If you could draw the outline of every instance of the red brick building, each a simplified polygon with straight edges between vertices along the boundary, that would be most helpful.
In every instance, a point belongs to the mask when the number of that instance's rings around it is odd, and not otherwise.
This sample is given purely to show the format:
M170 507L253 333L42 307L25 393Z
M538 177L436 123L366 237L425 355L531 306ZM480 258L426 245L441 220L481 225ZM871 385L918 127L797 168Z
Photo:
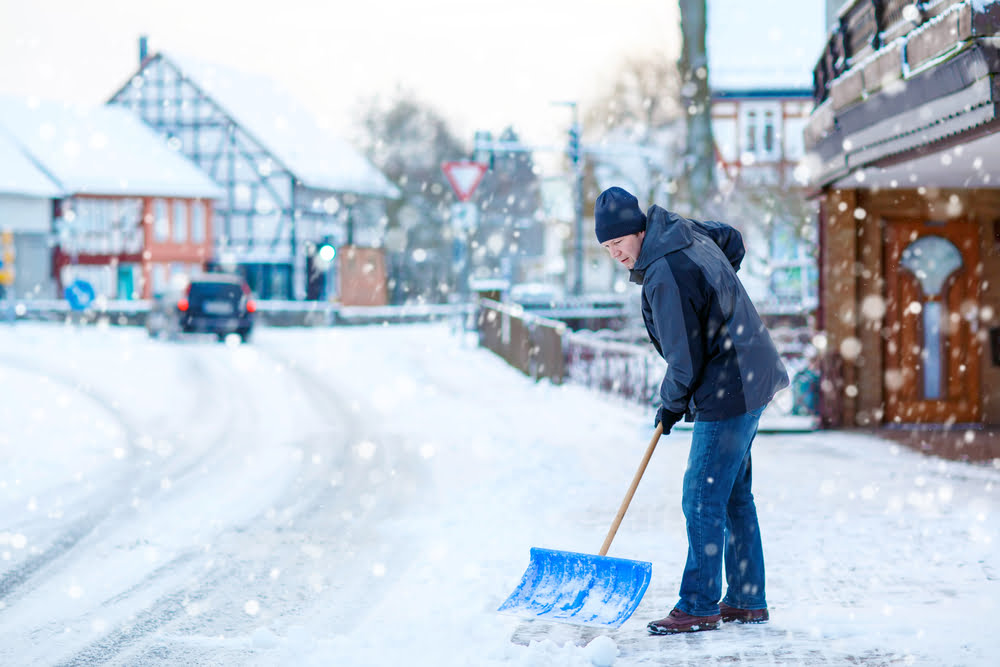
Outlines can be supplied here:
M105 106L84 107L34 100L0 98L0 124L15 147L51 181L59 195L53 199L50 235L53 277L59 294L62 286L80 278L90 283L99 297L118 299L149 298L173 280L202 271L212 254L213 201L224 192L185 157L170 149L166 142L125 110Z

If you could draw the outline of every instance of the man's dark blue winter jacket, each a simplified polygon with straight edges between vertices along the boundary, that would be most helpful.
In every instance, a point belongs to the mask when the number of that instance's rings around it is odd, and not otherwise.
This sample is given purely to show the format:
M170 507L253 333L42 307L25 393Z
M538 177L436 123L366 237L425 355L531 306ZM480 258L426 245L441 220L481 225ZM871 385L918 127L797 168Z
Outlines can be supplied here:
M655 205L648 209L646 233L631 278L642 285L642 316L651 341L668 364L660 392L663 409L678 415L690 411L697 420L712 421L733 418L766 405L778 390L788 385L788 376L768 332L736 274L745 252L740 232L720 222L701 222L686 219Z

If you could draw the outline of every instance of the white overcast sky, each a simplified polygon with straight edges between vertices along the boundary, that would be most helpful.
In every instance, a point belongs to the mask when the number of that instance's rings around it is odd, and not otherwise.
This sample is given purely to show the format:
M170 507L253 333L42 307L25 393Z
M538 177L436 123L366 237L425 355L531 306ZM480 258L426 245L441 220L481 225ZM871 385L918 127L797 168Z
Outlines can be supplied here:
M138 36L148 35L151 53L162 49L265 74L282 82L296 97L347 138L357 99L377 93L389 94L401 85L448 117L461 138L470 142L476 128L498 131L510 123L528 140L547 141L563 137L571 114L552 102L571 100L585 102L607 87L607 80L624 57L660 54L676 59L679 41L677 2L670 0L431 0L245 0L241 2L209 0L0 0L0 94L26 95L48 99L101 103L120 87L137 67Z

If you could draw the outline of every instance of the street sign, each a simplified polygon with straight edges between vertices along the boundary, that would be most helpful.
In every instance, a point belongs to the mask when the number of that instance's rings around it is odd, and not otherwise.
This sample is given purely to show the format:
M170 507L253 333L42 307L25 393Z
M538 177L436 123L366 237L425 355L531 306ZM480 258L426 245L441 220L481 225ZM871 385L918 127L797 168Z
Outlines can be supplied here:
M442 168L459 201L464 202L468 201L489 167L485 163L469 161L454 161L442 163Z
M475 229L478 225L478 209L474 203L460 203L456 202L451 205L451 218L452 228L457 231L466 232Z
M64 289L64 295L73 311L81 311L86 309L93 301L95 297L95 292L92 286L87 282L83 280L76 280Z

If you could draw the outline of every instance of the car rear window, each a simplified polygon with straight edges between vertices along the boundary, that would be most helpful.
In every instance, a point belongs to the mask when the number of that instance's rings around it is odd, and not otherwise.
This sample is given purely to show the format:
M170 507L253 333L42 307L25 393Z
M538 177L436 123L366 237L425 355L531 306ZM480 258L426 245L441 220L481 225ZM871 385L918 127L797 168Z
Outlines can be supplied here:
M201 283L193 282L188 297L191 302L199 302L209 300L239 301L242 297L242 290L238 285L221 283Z

